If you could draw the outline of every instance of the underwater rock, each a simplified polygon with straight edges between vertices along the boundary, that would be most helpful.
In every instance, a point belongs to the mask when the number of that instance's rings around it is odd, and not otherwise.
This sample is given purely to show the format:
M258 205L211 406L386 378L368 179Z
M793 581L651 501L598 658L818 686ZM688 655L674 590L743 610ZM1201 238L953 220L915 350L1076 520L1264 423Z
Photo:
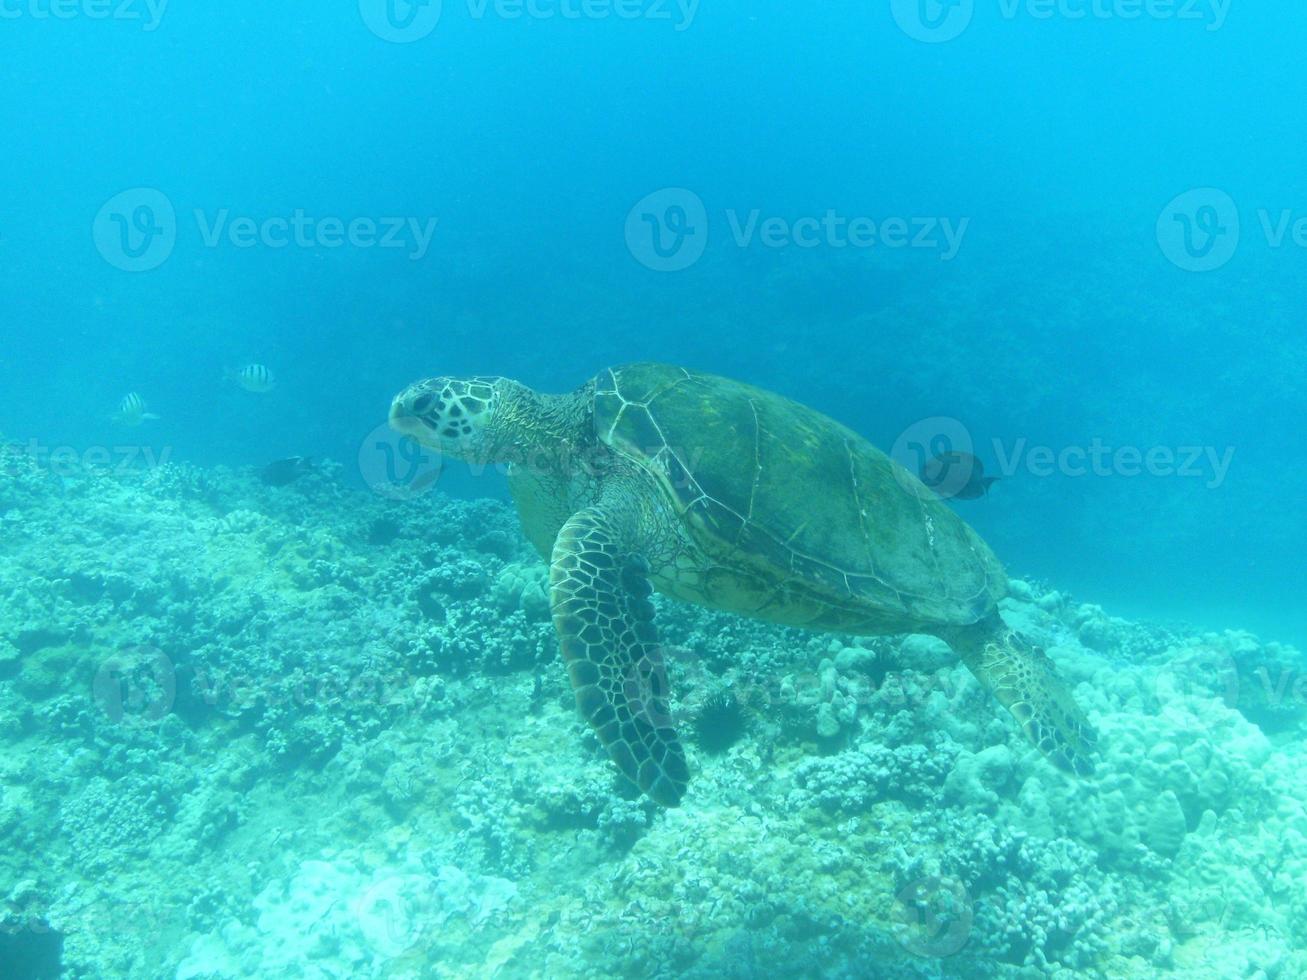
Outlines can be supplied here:
M1014 600L1027 603L1035 601L1035 597L1034 592L1030 584L1023 580L1019 579L1010 579L1008 584L1009 590L1009 596Z
M1110 617L1098 605L1086 604L1079 607L1075 617L1078 638L1085 647L1102 652L1110 652L1114 650L1124 621Z
M1055 590L1046 593L1040 596L1036 600L1036 605L1041 609L1048 612L1055 612L1061 609L1067 602L1066 598L1059 592Z
M508 564L502 569L491 587L490 594L492 601L500 608L506 611L520 609L531 622L550 622L551 614L548 593L548 569L542 562Z
M875 651L861 647L843 647L836 656L834 661L837 671L842 674L871 674L875 672L880 659Z
M815 728L816 733L819 738L828 739L834 738L839 734L841 726L840 721L836 714L836 706L830 702L819 704L816 717Z
M1015 769L1015 762L1012 752L1004 745L996 745L985 749L978 753L963 752L959 756L944 785L944 799L951 803L990 811L998 804L1000 797L1010 796Z
M904 669L913 669L924 673L928 673L944 668L954 668L957 663L957 656L945 642L937 637L921 634L912 634L903 638L899 644L897 660L900 667Z
M1167 789L1158 796L1152 807L1141 833L1141 841L1157 854L1169 858L1173 857L1179 852L1188 829L1184 811L1174 791Z

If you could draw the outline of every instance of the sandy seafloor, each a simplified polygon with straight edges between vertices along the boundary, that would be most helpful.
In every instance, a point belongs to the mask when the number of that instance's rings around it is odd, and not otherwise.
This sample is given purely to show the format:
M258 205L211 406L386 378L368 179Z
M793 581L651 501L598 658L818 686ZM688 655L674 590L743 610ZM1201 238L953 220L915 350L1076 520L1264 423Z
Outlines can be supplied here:
M1141 977L1286 978L1307 976L1307 761L1301 656L1236 629L1214 634L1124 621L1042 584L1016 581L1004 614L1049 650L1101 730L1097 775L1073 781L1046 763L940 643L924 637L876 639L807 634L659 601L677 712L695 775L683 807L667 812L633 796L575 712L548 618L543 563L527 547L508 506L430 494L401 503L348 487L331 465L286 488L263 487L250 472L188 468L58 476L12 453L0 473L0 938L20 953L59 933L66 977L310 977Z

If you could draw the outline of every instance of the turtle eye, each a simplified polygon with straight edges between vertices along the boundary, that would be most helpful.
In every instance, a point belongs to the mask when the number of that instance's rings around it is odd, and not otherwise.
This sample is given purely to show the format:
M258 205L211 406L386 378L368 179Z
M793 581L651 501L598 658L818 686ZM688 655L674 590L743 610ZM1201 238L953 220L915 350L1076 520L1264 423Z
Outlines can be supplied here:
M416 415L424 415L430 410L435 399L432 394L426 393L415 399L411 406L411 412Z

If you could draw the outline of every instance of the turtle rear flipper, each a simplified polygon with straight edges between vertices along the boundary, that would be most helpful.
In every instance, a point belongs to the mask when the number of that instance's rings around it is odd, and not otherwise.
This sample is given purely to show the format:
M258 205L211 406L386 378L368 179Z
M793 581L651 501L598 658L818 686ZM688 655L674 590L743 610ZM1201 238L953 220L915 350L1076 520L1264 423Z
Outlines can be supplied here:
M974 626L942 631L940 635L952 646L983 687L987 688L1018 722L1028 738L1046 757L1061 769L1082 776L1093 774L1097 736L1090 722L1045 653L994 616Z
M649 565L634 546L632 529L625 528L620 513L599 507L584 509L568 520L557 537L551 560L551 601L553 618L581 714L588 721L620 770L653 800L665 806L677 806L686 790L689 775L684 752L669 717L667 680L653 621Z

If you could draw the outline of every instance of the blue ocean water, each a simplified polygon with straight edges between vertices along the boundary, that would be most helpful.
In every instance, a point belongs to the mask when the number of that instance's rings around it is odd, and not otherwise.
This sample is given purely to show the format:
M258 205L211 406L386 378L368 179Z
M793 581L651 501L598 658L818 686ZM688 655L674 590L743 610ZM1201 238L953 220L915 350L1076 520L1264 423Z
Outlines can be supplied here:
M1306 645L1303 418L1307 416L1307 142L1302 139L1304 9L1260 10L1222 0L931 0L789 4L736 0L371 0L334 4L185 4L163 0L0 0L0 284L0 435L35 452L250 468L296 454L337 461L346 486L368 486L368 449L401 387L426 375L504 374L543 391L568 392L610 365L653 359L739 379L817 407L913 467L944 448L972 451L999 480L986 497L951 502L1018 577L1126 619L1205 630L1248 629L1264 640ZM509 498L503 476L451 465L439 487L457 499ZM266 365L276 386L251 393L228 373ZM132 392L158 417L128 427L115 415Z
M4 429L62 446L111 442L105 420L128 391L140 391L164 419L149 435L184 460L256 464L289 453L350 458L402 383L430 373L504 373L543 389L570 390L608 364L653 358L738 377L814 404L888 448L917 420L941 416L961 420L993 470L997 439L1014 471L993 497L965 509L1013 568L1120 612L1250 628L1300 643L1306 634L1299 572L1307 531L1292 515L1306 483L1295 432L1303 411L1303 296L1304 145L1292 135L1305 84L1293 66L1301 11L1265 16L1212 4L1134 15L1132 5L978 5L956 39L926 44L896 25L936 6L833 3L801 12L769 4L634 5L629 19L551 3L513 15L448 4L430 33L408 44L382 41L356 9L107 5L109 19L23 0L3 24L10 93L3 103ZM124 273L98 252L91 228L105 202L133 188L157 189L174 209L175 245L157 269ZM1219 269L1188 272L1159 248L1157 223L1171 200L1198 187L1225 193L1237 209L1239 248ZM633 205L662 188L681 188L703 203L707 251L681 272L651 270L627 246L626 222ZM427 247L409 226L389 246L334 244L332 235L232 237L232 222L294 221L398 218L435 227ZM1022 447L1086 448L1175 451L1175 464L1136 476L1106 456L1107 476L1031 467ZM221 380L225 366L268 364L281 380L274 396L255 402ZM904 242L850 243L839 222L906 222ZM1222 474L1207 455L1185 469L1189 446L1233 459ZM942 221L964 229L952 255Z

